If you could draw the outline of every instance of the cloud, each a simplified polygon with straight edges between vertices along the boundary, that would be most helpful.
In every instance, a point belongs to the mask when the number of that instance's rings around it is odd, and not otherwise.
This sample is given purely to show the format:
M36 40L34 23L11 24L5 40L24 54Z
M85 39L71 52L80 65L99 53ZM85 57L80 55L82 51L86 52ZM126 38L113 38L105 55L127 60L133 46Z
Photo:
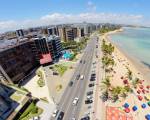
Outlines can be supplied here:
M88 9L91 13L92 12L96 11L96 6L93 2L89 1L88 0L87 7L88 5Z
M65 23L80 23L84 21L92 23L99 23L103 22L118 23L125 24L144 25L142 24L147 22L144 22L144 17L141 15L129 15L123 14L105 13L91 13L91 12L89 13L71 14L69 14L55 13L43 16L41 18L37 19L33 20L35 19L20 21L16 21L12 20L8 21L0 21L0 31L2 32L10 30L15 30L20 28L37 27L35 26L49 25ZM150 23L146 23L150 25ZM88 4L93 4L91 3L90 3Z

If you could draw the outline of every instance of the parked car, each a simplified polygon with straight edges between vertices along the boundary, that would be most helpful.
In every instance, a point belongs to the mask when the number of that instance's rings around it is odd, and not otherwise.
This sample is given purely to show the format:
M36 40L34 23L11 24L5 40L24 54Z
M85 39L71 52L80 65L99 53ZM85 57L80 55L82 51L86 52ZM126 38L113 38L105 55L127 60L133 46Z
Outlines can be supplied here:
M88 104L93 103L93 100L89 99L87 99L86 101L85 99L85 104Z
M56 109L56 111L55 109L52 115L53 118L54 116L54 119L57 115L59 111L59 110Z
M88 116L81 118L81 120L90 120L90 117Z
M87 86L92 87L94 86L94 83L91 83Z
M91 95L87 95L87 99L92 99L93 97Z
M70 81L69 84L70 88L73 84L73 81Z
M92 95L93 93L93 91L89 91L88 93L87 91L87 95Z
M58 116L57 119L58 120L63 120L64 114L65 113L61 111Z
M83 63L84 65L86 61L84 59Z
M80 63L82 63L82 60L80 60Z
M74 105L78 105L77 104L79 100L79 98L77 97L75 97L72 104Z
M90 78L90 81L95 81L97 79L94 78Z
M53 75L59 75L59 73L55 72L53 72Z

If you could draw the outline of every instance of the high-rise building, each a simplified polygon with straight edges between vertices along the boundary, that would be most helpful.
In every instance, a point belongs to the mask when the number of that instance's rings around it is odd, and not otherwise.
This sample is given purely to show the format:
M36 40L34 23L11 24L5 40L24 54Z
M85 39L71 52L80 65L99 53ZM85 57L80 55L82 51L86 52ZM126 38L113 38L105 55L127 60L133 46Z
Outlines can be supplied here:
M1 43L0 50L0 79L1 77L0 82L13 83L18 83L19 81L24 79L30 72L31 71L41 64L41 65L52 62L60 57L62 48L61 49L61 45L60 38L56 36L52 36L48 37L45 37L37 38L30 40L20 42L22 41L20 41L14 40L10 45L10 41L7 40L3 41L5 48Z
M57 35L58 37L59 33L58 28L56 27L49 27L48 29L47 27L48 35Z
M55 60L60 57L62 48L61 45L60 38L57 36L51 36L47 37L35 38L34 39L32 42L32 50L33 50L36 57L36 60L39 61L40 64L44 64L49 63Z
M24 37L24 31L21 29L17 30L16 29L16 33L17 37Z

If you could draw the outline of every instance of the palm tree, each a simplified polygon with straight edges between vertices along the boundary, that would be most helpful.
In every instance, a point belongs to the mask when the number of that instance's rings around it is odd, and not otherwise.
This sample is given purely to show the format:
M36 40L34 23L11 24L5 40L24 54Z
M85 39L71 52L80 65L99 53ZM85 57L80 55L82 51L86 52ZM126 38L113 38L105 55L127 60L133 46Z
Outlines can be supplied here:
M128 68L127 77L128 75L129 80L132 80L133 75L132 71Z
M110 87L111 87L110 79L111 78L107 77L102 81L103 86L102 84L101 89L104 90L102 93L101 97L104 102L108 100L109 96L109 92L108 92Z
M111 87L110 79L111 78L107 77L100 83L104 84L101 86L102 89L109 90L110 86Z
M112 98L113 102L116 102L119 98L119 94L121 93L122 87L118 86L113 88L111 94L112 92Z
M132 84L134 88L137 88L137 84L138 85L140 81L139 78L135 78L135 80L132 80Z

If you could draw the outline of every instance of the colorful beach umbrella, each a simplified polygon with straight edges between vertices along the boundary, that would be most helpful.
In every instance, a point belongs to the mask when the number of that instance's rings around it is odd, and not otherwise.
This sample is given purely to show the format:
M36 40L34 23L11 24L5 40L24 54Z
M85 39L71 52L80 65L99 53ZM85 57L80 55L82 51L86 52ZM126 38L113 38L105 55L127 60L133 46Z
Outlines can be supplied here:
M150 106L150 100L147 104Z
M148 114L145 116L146 120L150 120L150 114Z
M129 114L130 110L129 108L125 108L124 112L125 111L127 114L128 112Z
M130 107L129 106L128 102L127 104L126 102L123 106L126 108Z
M137 106L133 106L132 110L135 111L138 109Z
M141 106L142 108L146 108L146 104L143 103Z

